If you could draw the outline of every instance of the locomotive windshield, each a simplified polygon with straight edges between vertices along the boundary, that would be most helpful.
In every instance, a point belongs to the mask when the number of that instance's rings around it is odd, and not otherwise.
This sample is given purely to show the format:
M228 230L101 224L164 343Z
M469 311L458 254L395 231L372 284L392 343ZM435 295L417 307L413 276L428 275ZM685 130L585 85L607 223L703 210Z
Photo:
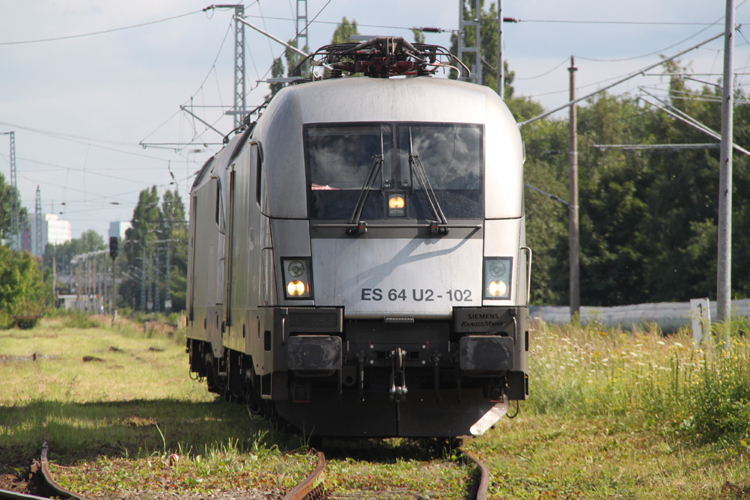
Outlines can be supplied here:
M369 123L306 125L304 130L309 212L310 219L349 219L364 191L368 194L361 209L361 220L369 220L402 218L433 221L436 217L434 205L438 205L447 219L482 218L484 202L483 183L483 126L471 124L417 123ZM431 203L431 196L425 186L432 187L435 203Z

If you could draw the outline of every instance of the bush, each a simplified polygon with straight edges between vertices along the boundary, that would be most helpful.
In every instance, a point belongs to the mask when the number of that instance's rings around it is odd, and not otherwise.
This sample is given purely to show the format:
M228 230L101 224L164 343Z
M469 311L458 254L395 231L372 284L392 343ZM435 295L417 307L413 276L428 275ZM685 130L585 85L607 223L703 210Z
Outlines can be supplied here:
M71 311L63 321L63 327L75 329L87 329L100 327L102 325L93 319L92 316L81 311Z
M0 328L9 328L17 324L21 327L33 327L38 319L48 307L52 304L54 296L52 285L52 281L49 270L42 268L29 252L13 252L6 246L0 246Z

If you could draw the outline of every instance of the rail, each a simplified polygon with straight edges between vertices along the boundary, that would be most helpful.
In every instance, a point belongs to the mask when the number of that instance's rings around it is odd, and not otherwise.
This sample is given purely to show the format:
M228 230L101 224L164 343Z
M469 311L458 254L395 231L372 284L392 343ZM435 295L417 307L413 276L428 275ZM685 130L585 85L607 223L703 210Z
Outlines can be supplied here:
M322 482L320 478L325 468L326 462L324 452L317 451L318 464L314 471L303 481L284 496L282 500L321 500L327 496Z
M49 495L49 497L33 495L7 490L0 489L0 500L47 500L51 497L64 498L74 500L84 500L82 497L62 487L53 479L49 469L48 454L49 447L47 442L44 442L41 452L41 459L39 463L35 461L31 468L31 473L35 476L41 468L42 479L44 483L43 488L43 493Z
M25 494L8 490L4 490L0 489L0 499L5 500L50 500L46 497L42 497L28 494Z
M287 493L282 500L322 500L328 498L330 492L326 491L321 477L326 465L325 453L318 451L317 456L318 462L314 471L303 481ZM67 498L73 500L85 500L80 496L63 488L53 479L49 470L48 455L48 444L45 442L42 448L40 465L43 478L49 490L51 497ZM476 494L471 496L472 499L481 500L486 500L489 483L489 470L477 456L459 447L463 456L476 465L480 472L479 482L476 489ZM48 497L38 496L0 489L0 500L49 500Z
M41 466L44 479L48 487L54 492L52 496L56 496L76 500L84 500L83 497L79 496L72 492L61 487L53 478L49 470L48 455L48 443L44 442L41 453Z
M461 449L462 454L475 464L480 469L480 479L475 498L477 500L486 500L489 483L489 470L485 464L475 455L465 450Z

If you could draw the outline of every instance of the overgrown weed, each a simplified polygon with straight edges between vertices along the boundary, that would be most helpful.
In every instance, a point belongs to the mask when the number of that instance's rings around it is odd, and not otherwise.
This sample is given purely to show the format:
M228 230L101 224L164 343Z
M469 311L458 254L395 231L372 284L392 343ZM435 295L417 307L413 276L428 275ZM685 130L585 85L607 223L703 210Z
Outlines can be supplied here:
M708 339L700 346L695 346L688 330L683 330L671 335L665 335L653 324L626 332L620 329L605 329L595 322L580 325L553 326L539 321L535 323L535 342L530 357L534 383L527 408L538 414L570 414L588 417L614 417L626 423L684 434L700 443L719 442L745 447L750 440L750 347L747 340L740 335L747 326L745 321L731 321L731 345L727 351L715 335Z

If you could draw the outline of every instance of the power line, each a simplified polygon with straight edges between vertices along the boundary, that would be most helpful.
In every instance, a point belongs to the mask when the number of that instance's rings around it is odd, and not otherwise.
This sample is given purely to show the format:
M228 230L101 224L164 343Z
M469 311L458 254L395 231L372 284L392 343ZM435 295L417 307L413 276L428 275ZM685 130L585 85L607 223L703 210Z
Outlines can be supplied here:
M588 58L580 56L575 56L581 59L599 62L618 62L632 60L650 56L672 48L681 44L702 33L707 30L712 26L720 22L725 17L722 16L712 23L705 23L706 27L677 43L664 48L644 55L627 58L615 59L600 59ZM738 8L748 1L744 0L736 7ZM671 24L668 22L664 23L656 23L659 24ZM616 24L621 22L613 22L609 24Z
M525 78L515 77L514 81L515 80L524 81L531 80L545 76L550 73L557 69L568 62L567 56L564 60L557 65L551 69L541 74L531 77L523 77Z
M4 125L25 130L58 139L106 150L120 153L149 159L159 161L165 161L161 158L117 149L94 144L91 142L97 142L105 144L110 144L119 145L136 148L141 148L141 146L136 144L99 139L73 135L29 127L22 126L5 122L0 122L0 125Z
M532 118L519 123L518 126L521 127L552 114L576 103L587 99L597 94L622 83L628 80L644 73L658 66L666 63L720 37L724 36L723 32L714 36L676 54L657 63L648 66L640 70L629 73L623 77L617 77L616 81L592 93L579 97L564 105L558 107Z
M583 24L606 25L664 25L687 26L711 26L717 24L717 22L712 23L702 22L696 22L646 21L603 21L571 20L545 20L523 19L519 19L518 22L543 23L572 24Z
M104 34L142 27L160 23L185 17L202 12L202 10L199 10L158 20L128 26L93 32L57 37L19 41L4 42L0 42L0 45L15 45L39 43L66 40Z
M718 21L712 23L704 22L641 21L617 21L559 20L516 19L515 22L522 23L549 23L572 24L612 25L663 25L686 26L705 26L709 27L718 23ZM392 29L407 30L411 31L415 27L410 27L387 25L376 25L356 23L361 27L381 28ZM269 16L247 15L244 17L259 18L270 20L295 21L291 18L273 16ZM340 21L321 21L314 21L319 24L338 25ZM444 29L438 28L439 31L452 32L452 29Z
M590 61L597 62L620 62L634 60L639 59L657 54L670 49L674 47L678 46L687 41L702 33L711 27L714 23L709 25L705 28L676 43L658 50L642 55L624 58L612 59L605 59L589 58L581 56L576 55L577 58Z

